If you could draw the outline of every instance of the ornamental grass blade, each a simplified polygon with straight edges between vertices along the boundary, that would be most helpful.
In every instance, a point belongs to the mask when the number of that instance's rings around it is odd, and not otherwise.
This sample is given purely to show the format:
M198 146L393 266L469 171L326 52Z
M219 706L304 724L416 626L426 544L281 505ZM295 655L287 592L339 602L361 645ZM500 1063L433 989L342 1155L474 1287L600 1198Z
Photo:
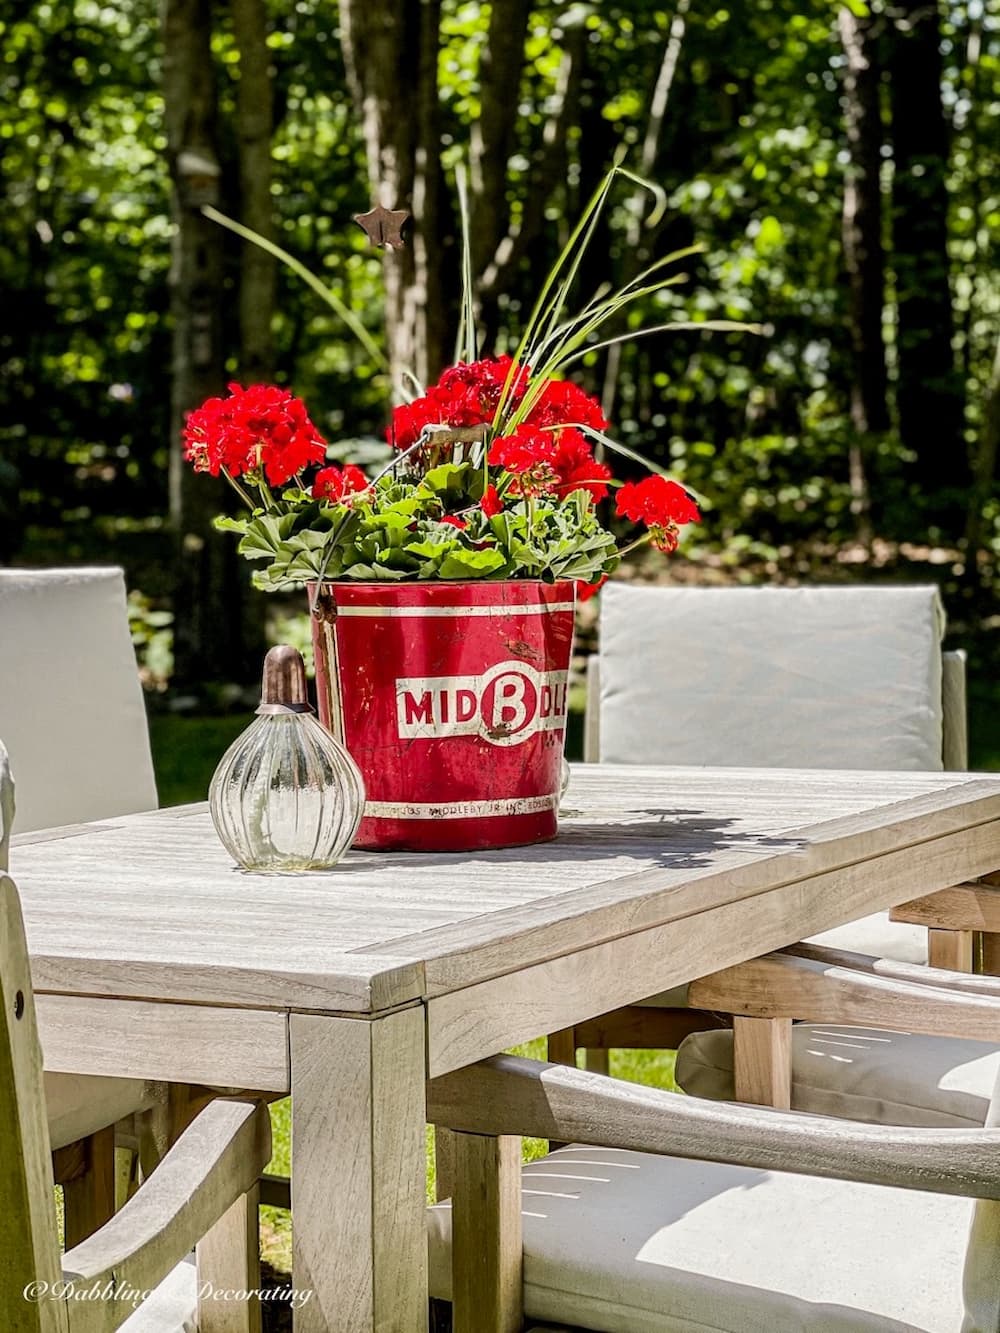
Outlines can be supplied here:
M566 358L562 363L564 368L576 363L591 353L601 350L616 344L658 333L686 331L727 332L740 332L763 336L765 326L737 321L722 320L672 322L628 331L620 335L587 345Z
M533 342L540 326L550 321L553 305L550 301L550 294L558 282L563 269L595 211L599 214L616 174L616 168L612 168L593 195L545 280L513 357L512 364L502 389L493 421L493 429L497 430L504 418L507 406L522 367L531 364ZM579 263L579 255L575 262L574 272Z
M455 361L470 364L478 360L478 345L474 301L474 291L467 184L464 166L460 164L456 168L456 184L459 203L462 253L462 307L459 328L456 342Z
M293 256L275 243L209 205L204 205L201 210L203 215L257 246L279 260L313 289L330 307L347 326L368 353L384 371L390 371L389 363L385 355L354 313L337 297L335 293Z

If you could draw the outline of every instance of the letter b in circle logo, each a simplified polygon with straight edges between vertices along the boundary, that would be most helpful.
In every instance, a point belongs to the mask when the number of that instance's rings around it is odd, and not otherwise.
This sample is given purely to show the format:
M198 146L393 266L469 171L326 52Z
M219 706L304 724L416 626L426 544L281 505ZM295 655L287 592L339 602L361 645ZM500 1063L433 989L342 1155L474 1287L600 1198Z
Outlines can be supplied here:
M481 715L482 723L489 738L500 743L516 743L520 733L528 729L532 734L538 707L538 691L536 683L526 671L507 664L502 664L484 677L481 700Z

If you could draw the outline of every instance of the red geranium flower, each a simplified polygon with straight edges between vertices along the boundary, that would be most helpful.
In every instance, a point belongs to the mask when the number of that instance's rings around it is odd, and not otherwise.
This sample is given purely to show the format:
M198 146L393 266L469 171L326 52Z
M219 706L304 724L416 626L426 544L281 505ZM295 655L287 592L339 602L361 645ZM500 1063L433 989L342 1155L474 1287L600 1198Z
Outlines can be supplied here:
M608 575L604 574L597 581L590 583L578 580L575 585L577 600L581 603L586 602L595 595L608 580Z
M303 402L288 391L272 385L253 385L246 388L234 383L228 386L231 397L209 399L198 409L188 415L183 434L185 458L192 462L196 470L218 475L223 469L234 477L263 469L269 484L282 485L308 465L321 460L325 454L325 442L310 419Z
M387 432L387 440L401 451L415 445L426 425L441 425L459 428L487 424L492 420L514 362L510 356L502 356L469 363L460 363L445 370L436 384L430 387L424 395L394 409L392 422ZM530 371L523 366L513 380L509 401L516 405L524 395Z
M604 431L609 424L597 399L588 394L572 381L564 380L549 380L527 419L533 425L550 428L566 425L581 425Z
M452 526L461 530L467 528L467 521L456 515L445 515L439 521L440 523Z
M650 532L652 543L659 550L670 553L677 549L680 525L700 521L700 513L693 499L679 484L660 475L652 475L637 483L625 483L617 494L616 509L619 516L645 523Z
M342 470L335 466L329 466L319 471L314 479L312 490L312 498L336 502L341 500L347 495L364 490L368 487L368 479L362 471L354 465L348 464Z
M588 491L595 503L603 499L608 493L607 481L611 479L611 472L607 465L597 462L588 443L580 431L568 427L559 432L557 452L552 464L559 480L554 492L560 498L564 498L574 491L580 489Z
M499 514L504 508L495 485L491 484L486 487L480 502L480 507L485 515L489 518Z
M408 403L399 405L393 411L392 422L386 433L387 442L402 451L414 445L427 425L444 424L437 406L430 397L425 396Z
M551 433L522 423L509 435L496 438L490 447L487 458L488 465L502 468L516 478L511 493L528 496L554 492L558 480L554 465L559 448Z

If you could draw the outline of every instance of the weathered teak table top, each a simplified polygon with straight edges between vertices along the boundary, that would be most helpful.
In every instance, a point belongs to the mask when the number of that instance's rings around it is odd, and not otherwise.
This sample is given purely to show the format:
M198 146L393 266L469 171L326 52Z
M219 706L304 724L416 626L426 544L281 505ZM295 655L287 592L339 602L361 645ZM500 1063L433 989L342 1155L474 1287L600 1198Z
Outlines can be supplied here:
M449 855L352 853L334 871L290 876L244 874L231 867L202 807L187 807L14 837L11 873L21 888L47 1068L293 1091L295 1284L317 1293L296 1315L302 1330L411 1330L424 1328L423 1080L851 919L1000 868L1000 776L586 766L575 769L558 840L547 845L492 853Z

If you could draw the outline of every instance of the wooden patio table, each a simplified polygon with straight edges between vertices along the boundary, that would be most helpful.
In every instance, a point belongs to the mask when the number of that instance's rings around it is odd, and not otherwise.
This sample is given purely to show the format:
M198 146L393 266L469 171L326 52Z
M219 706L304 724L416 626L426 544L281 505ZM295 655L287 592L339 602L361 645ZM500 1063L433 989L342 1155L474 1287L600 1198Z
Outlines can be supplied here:
M877 910L1000 869L1000 776L587 766L575 768L558 839L546 845L482 854L445 855L352 853L332 872L282 876L237 872L216 839L204 807L184 807L15 837L11 870L22 891L46 1069L261 1089L293 1096L292 1173L294 1286L315 1294L296 1314L296 1333L411 1333L426 1327L425 1079Z

